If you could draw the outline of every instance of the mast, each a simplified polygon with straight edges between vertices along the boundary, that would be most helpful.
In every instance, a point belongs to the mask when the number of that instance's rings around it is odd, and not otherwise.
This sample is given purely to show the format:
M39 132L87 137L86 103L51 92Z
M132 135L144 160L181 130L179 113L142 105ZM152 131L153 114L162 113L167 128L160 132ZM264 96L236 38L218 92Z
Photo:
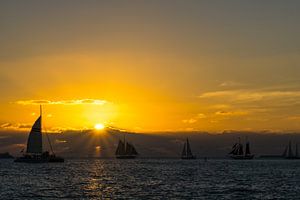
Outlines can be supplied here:
M292 149L291 145L291 141L289 141L288 152L288 157L293 157Z
M186 156L187 155L186 152L186 142L184 142L184 148L183 146L182 156Z
M123 151L125 154L127 147L126 141L125 138L126 137L125 133L126 135L125 131L123 136L124 138L124 151Z
M185 155L188 156L188 149L189 147L188 138L186 138L186 150Z
M245 154L247 155L251 154L250 151L250 145L248 141L247 140Z
M241 140L239 136L238 150L237 155L243 155L244 154L243 151L243 145L241 144Z
M296 142L295 151L295 157L298 157L298 146Z
M54 155L55 155L53 150L51 142L49 136L46 131L45 132L44 130L45 134L47 138L47 140L49 144L51 153ZM42 105L40 105L40 116L42 120L42 106ZM43 129L43 126L45 128L44 129L45 130L46 130L45 127L43 125L41 120L42 127L41 125L41 128L42 129ZM43 131L41 130L41 132Z
M42 118L42 105L40 105L40 115Z

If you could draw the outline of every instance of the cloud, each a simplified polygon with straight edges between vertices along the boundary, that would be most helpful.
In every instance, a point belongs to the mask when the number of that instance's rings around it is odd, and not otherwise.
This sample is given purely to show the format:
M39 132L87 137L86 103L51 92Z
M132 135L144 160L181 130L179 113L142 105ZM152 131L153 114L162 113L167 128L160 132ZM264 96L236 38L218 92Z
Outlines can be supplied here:
M227 109L233 107L231 105L225 104L216 104L209 107L212 109Z
M0 125L0 129L11 130L26 130L30 129L32 125L28 124L15 124L9 123L5 123Z
M189 119L185 119L181 121L184 123L187 123L192 124L196 122L197 122L197 120L193 118Z
M14 102L21 105L38 105L42 104L59 105L79 105L86 104L99 105L103 105L107 103L107 101L106 100L94 99L77 99L73 100L61 100L57 101L45 100L21 100Z
M240 116L246 115L250 114L246 111L218 111L214 114L220 116Z
M219 91L207 92L200 95L198 97L202 99L208 99L219 98L223 99L226 98L227 100L236 101L258 101L265 100L280 99L284 98L295 99L295 98L299 99L300 97L300 91L270 91L250 90L225 90L223 91Z
M241 86L245 84L243 84L238 82L232 81L226 81L222 83L218 86L222 87L226 87Z
M198 119L203 119L208 117L206 115L202 113L198 113L197 116Z
M291 116L287 118L287 120L296 121L300 121L300 116L296 115L298 116Z
M59 144L63 143L67 143L67 141L65 140L61 140L57 139L56 138L55 143L59 143Z
M70 131L80 132L89 131L93 129L91 128L83 127L79 128L71 127L52 127L46 130L49 133L62 133Z
M7 128L11 126L13 124L9 123L3 123L5 124L1 124L0 127L1 128Z
M198 113L195 117L188 119L186 119L182 120L183 123L192 124L197 122L198 120L199 119L203 119L208 117L206 115L202 113Z

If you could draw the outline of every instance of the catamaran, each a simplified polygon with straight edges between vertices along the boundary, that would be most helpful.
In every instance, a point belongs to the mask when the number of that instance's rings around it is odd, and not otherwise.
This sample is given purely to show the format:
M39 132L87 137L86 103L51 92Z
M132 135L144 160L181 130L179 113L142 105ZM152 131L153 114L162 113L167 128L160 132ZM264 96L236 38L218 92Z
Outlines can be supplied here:
M118 146L115 153L117 159L135 159L138 154L138 153L133 145L126 141L125 136L124 134L124 139L123 141L119 140Z
M293 153L292 148L291 141L289 141L289 144L285 149L282 155L283 158L288 159L300 159L299 155L298 154L298 146L296 143L295 148L295 156Z
M239 142L234 144L230 153L229 154L231 158L236 159L244 160L245 159L253 159L254 157L254 155L250 153L250 145L248 141L246 143L246 147L245 152L244 154L243 146L240 141L240 137L239 139Z
M185 144L184 142L184 146L182 152L181 159L196 159L196 158L192 153L189 142L188 138L187 137Z
M47 134L47 138L50 146L51 151L51 155L48 151L43 152L42 121L42 109L40 105L40 115L32 127L31 131L30 131L27 143L27 147L26 151L22 156L15 159L15 162L34 163L56 162L64 162L64 160L62 157L58 157L54 154L50 140Z

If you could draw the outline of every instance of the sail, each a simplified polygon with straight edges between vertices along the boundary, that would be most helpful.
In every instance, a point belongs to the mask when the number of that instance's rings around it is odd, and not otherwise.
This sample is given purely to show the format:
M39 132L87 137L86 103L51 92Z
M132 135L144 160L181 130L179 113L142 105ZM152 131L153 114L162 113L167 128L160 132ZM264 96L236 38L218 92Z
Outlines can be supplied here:
M300 156L298 154L298 145L296 143L295 150L295 157L296 157Z
M182 156L186 156L187 155L186 152L187 152L186 149L186 143L184 143L183 151L182 152Z
M243 151L243 145L241 144L237 145L239 146L238 149L238 155L243 155L244 154Z
M117 155L124 155L125 153L125 147L124 143L120 140L119 141L118 146L115 153Z
M282 155L282 157L286 157L287 155L287 153L288 147L286 146L284 151Z
M138 155L138 153L135 148L136 147L132 146L132 154L134 155Z
M237 145L239 144L235 143L232 148L231 152L228 154L235 154L233 155L237 154Z
M246 144L246 150L245 154L247 155L251 154L250 151L250 145L248 141Z
M42 152L42 138L41 121L41 115L35 122L30 132L27 143L27 148L26 152L29 153L41 154Z
M125 154L128 155L137 155L138 154L136 150L132 144L128 143L127 142L126 147Z
M288 157L293 157L293 154L291 145L291 141L289 142L288 151Z
M126 145L126 146L125 150L126 148L125 153L127 155L131 155L132 153L132 145L127 142Z
M192 154L190 146L188 139L187 140L186 145L187 143L186 147L187 145L187 156L192 156Z

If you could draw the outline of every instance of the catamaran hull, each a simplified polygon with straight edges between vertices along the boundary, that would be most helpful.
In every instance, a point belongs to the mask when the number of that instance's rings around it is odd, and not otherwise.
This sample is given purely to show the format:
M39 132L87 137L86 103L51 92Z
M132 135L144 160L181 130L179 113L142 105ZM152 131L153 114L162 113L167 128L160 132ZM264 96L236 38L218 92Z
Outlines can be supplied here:
M48 162L53 163L60 163L64 162L64 158L58 157L54 157L56 158L50 158L48 161Z
M285 157L285 159L293 160L294 159L300 159L300 157Z
M119 159L134 159L137 157L134 155L117 155L116 158Z
M181 159L186 160L193 160L197 158L194 156L190 156L192 157L181 157Z
M233 155L229 157L236 160L250 160L254 158L254 155Z
M21 158L17 158L13 161L15 162L24 163L45 163L49 161L45 159L37 159L31 158L31 159L20 157Z
M64 159L63 158L49 159L28 159L18 158L14 160L14 162L25 163L60 163L64 162Z
M39 156L34 157L32 156L26 156L20 157L15 159L14 162L25 163L49 163L47 162L52 163L59 163L64 162L64 159L60 157L55 157L57 156L50 155L49 157Z

